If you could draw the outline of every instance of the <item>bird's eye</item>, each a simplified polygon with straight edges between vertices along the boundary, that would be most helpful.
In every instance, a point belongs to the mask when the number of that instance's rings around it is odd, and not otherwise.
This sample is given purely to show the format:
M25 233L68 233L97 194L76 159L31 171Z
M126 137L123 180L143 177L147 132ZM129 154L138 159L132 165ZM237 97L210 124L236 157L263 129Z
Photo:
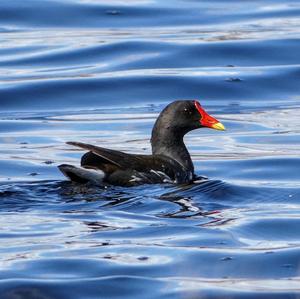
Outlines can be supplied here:
M184 114L189 115L193 114L192 113L188 108L184 108L183 110Z

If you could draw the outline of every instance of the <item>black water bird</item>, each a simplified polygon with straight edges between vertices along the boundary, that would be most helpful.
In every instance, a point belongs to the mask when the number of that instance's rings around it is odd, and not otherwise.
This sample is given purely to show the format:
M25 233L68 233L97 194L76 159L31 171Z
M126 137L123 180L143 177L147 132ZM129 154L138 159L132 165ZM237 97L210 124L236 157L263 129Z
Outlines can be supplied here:
M143 184L164 183L166 182L180 184L193 182L196 178L192 161L183 139L184 135L192 130L204 127L211 128L218 130L225 130L224 126L216 119L209 115L202 107L198 101L188 100L174 101L165 107L158 117L153 127L151 141L152 151L152 155L130 154L114 150L79 142L68 142L66 143L89 151L81 157L81 167L65 164L58 166L62 173L72 181L80 183L85 183L90 182L94 184L101 185L133 186Z

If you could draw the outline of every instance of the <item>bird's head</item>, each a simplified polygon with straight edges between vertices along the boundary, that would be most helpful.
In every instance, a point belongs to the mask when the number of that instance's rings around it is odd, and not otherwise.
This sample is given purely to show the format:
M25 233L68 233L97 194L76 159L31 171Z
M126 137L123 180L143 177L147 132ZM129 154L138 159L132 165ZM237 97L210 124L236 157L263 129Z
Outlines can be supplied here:
M213 129L218 130L225 130L224 125L215 118L208 114L197 100L181 100L170 103L161 113L159 117L160 127L168 127L174 131L179 131L185 134L190 131L199 128L204 127Z

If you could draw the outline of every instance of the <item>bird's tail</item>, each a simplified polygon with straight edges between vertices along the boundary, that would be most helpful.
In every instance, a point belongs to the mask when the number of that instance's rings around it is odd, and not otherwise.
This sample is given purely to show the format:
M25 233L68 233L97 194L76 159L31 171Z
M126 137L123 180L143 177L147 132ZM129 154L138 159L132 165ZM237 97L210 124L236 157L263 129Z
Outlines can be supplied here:
M67 164L62 164L58 166L58 167L63 174L73 182L84 183L90 182L97 185L102 185L105 175L103 171L99 170L75 166Z

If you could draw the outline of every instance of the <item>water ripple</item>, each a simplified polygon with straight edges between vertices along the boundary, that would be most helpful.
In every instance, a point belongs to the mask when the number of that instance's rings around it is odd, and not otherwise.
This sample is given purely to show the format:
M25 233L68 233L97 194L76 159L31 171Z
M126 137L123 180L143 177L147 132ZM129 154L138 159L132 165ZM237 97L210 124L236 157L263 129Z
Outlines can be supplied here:
M299 160L299 50L300 7L298 1L194 1L170 0L166 1L76 0L53 1L0 1L0 99L1 103L0 120L0 254L0 299L69 298L221 298L298 298L300 293L299 282L299 255L300 241L298 229L300 209ZM190 185L147 185L131 188L101 188L90 185L78 185L66 182L56 167L61 163L77 164L83 151L66 145L65 141L76 140L133 153L150 153L149 139L152 126L160 110L169 102L179 98L200 100L205 108L224 123L227 129L225 133L203 129L188 134L185 139L195 164L196 174L209 177Z

